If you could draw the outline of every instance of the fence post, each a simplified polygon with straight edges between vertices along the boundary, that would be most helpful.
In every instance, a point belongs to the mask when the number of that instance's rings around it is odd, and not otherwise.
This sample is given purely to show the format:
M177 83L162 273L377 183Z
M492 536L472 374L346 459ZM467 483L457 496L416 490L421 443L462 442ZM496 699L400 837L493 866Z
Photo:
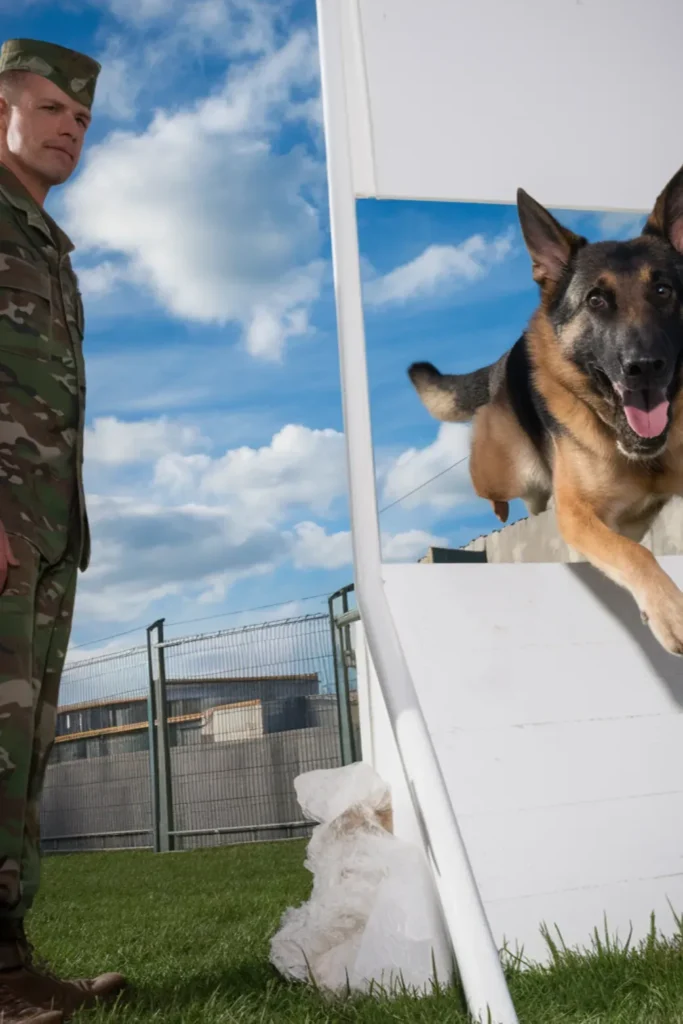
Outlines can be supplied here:
M155 779L155 849L159 852L171 852L175 847L172 781L166 688L164 633L164 619L161 618L148 627L148 647L150 662L150 692L155 714L155 740L154 745ZM154 671L151 634L156 629L157 671Z
M342 765L350 764L356 760L356 754L348 682L348 671L344 660L345 652L334 606L335 600L341 596L342 602L342 614L348 613L348 586L332 595L328 601L333 647L333 662L336 694L337 700L341 758ZM340 659L342 670L340 674L339 667Z
M147 627L148 680L148 695L147 699L148 717L148 738L150 769L150 789L152 818L153 846L155 854L160 852L159 796L159 777L156 732L156 723L158 718L155 687L154 681L155 677L152 649L152 639L151 634L157 623Z

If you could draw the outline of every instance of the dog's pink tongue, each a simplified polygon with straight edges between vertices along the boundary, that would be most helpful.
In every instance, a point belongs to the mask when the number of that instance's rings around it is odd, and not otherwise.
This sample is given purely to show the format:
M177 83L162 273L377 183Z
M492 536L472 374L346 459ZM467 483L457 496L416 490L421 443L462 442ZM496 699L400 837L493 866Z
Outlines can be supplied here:
M666 429L669 402L664 400L650 410L646 410L630 404L624 403L624 411L631 429L641 437L651 438L659 435Z

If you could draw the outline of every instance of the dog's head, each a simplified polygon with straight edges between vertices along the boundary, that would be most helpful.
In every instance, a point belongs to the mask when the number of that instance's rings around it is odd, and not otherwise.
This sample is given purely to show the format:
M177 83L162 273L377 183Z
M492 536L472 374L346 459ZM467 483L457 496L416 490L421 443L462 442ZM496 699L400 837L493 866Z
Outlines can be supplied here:
M522 233L532 259L534 279L540 284L543 313L551 325L562 356L581 375L588 396L595 395L597 411L614 430L620 450L629 457L641 459L658 456L666 446L671 420L671 403L678 389L683 353L683 167L661 192L640 236L629 241L591 243L562 226L547 210L520 189L517 198Z

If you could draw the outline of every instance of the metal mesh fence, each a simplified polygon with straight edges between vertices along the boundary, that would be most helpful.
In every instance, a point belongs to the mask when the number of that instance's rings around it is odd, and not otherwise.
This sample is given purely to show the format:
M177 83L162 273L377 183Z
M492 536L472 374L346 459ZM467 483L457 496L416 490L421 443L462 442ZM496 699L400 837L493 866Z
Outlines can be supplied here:
M278 621L164 642L163 647L168 719L170 725L172 812L176 848L263 837L266 828L270 836L284 837L305 832L292 781L301 772L340 764L338 721L329 617L314 614L303 619Z
M229 842L305 835L311 824L302 822L292 780L302 772L341 764L331 630L328 616L321 614L153 643L150 656L146 645L68 664L64 672L57 723L57 737L48 769L42 806L42 839L45 852L153 846L160 804L167 796L168 826L175 849ZM163 734L167 737L168 779L157 771ZM150 732L150 694L164 693L161 704L156 704L157 727Z
M56 738L46 776L41 812L43 845L46 852L151 845L152 823L150 780L148 709L149 673L146 647L142 646L108 655L75 662L67 666L63 675L57 719Z

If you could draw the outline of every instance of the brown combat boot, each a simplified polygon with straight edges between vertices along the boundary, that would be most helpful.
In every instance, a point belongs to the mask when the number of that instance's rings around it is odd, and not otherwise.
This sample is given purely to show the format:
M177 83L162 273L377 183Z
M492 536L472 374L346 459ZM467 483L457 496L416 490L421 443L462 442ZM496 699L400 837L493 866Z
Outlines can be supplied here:
M59 1011L55 1021L69 1018L77 1009L93 1007L100 1002L115 998L124 988L126 984L124 977L117 973L108 973L86 979L60 979L44 964L39 962L35 956L34 950L26 935L22 922L17 921L12 924L13 942L18 956L15 965L0 972L0 981L16 999L24 1001L30 1005L49 1011ZM44 1024L52 1024L54 1018L48 1017ZM0 1024L4 1023L0 1015ZM42 1024L42 1018L37 1019Z
M3 972L1 977L4 988L18 1000L28 1005L48 1011L59 1011L55 1017L48 1013L45 1024L68 1019L77 1009L93 1007L102 1001L114 998L125 987L125 979L119 974L105 974L89 979L62 980L46 970L40 970L32 965ZM43 1017L36 1017L37 1021L43 1022ZM0 1012L0 1024L4 1023Z
M60 1010L47 1010L34 1006L19 998L8 988L3 985L0 974L0 1024L62 1024L64 1018Z

